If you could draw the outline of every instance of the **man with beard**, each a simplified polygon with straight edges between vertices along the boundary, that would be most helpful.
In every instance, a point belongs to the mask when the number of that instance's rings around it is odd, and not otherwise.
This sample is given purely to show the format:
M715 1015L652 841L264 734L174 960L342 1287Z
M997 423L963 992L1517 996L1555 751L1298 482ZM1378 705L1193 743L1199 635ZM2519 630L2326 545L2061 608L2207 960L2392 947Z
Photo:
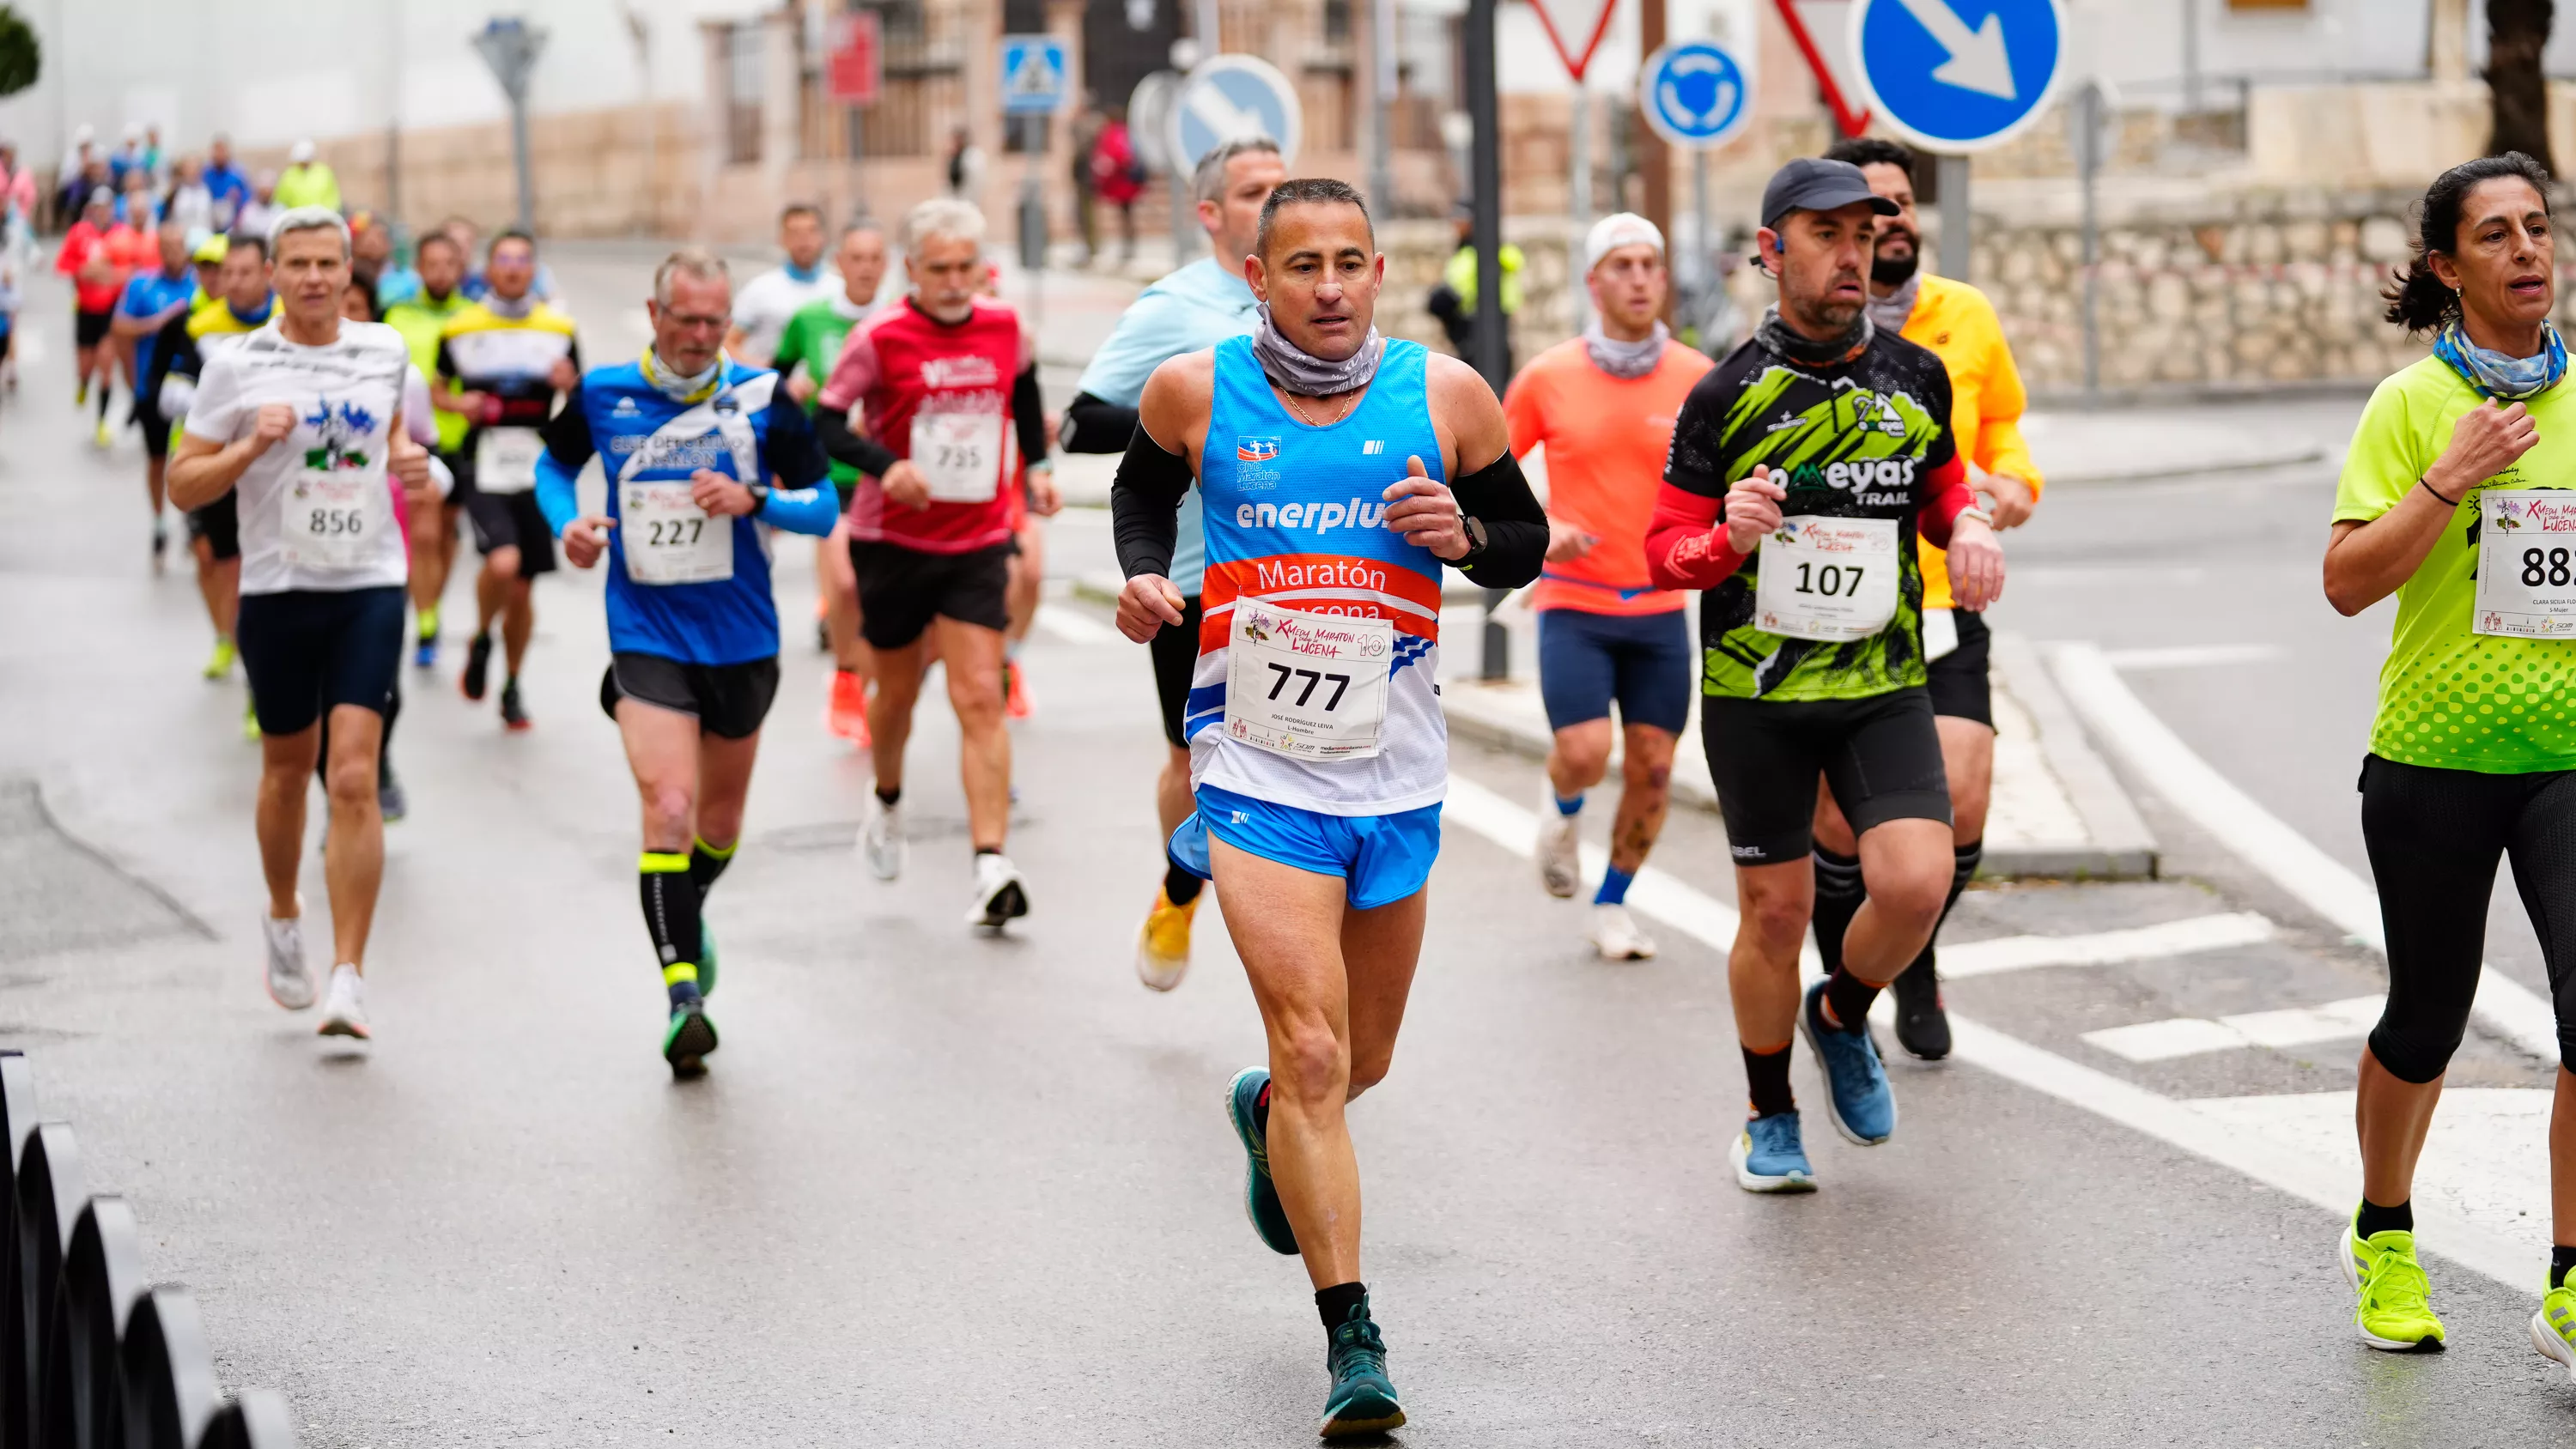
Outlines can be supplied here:
M1899 208L1878 225L1868 305L1875 326L1930 350L1945 364L1952 388L1951 434L1997 532L2021 525L2033 512L2043 482L2018 428L2027 394L1994 310L1984 293L1964 282L1922 272L1914 190L1915 154L1900 144L1872 137L1841 141L1826 156L1859 166L1874 192ZM1990 633L1979 612L1954 608L1944 553L1927 540L1919 540L1927 680L1952 798L1954 864L1943 920L1979 867L1992 783L1994 732L1988 669ZM1828 971L1840 961L1844 934L1865 897L1854 837L1828 792L1820 789L1815 820L1815 940ZM1934 945L1929 941L1894 983L1897 1040L1911 1054L1926 1061L1946 1058L1952 1039L1938 990Z
M1974 506L1952 438L1950 378L1934 355L1872 324L1865 281L1880 219L1898 214L1850 163L1802 158L1784 165L1765 189L1758 242L1779 297L1750 338L1693 387L1680 412L1646 551L1651 580L1662 589L1702 589L1703 734L1735 867L1741 921L1729 962L1730 987L1751 1099L1751 1119L1729 1153L1740 1187L1757 1193L1814 1189L1788 1079L1791 1033L1803 1034L1825 1073L1833 1125L1856 1146L1884 1143L1897 1127L1897 1110L1865 1019L1875 997L1924 947L1940 914L1951 869L1951 810L1923 660L1918 532L1947 547L1958 603L1980 610L2001 593L2004 560L1987 515ZM1820 773L1856 834L1868 899L1851 920L1838 969L1801 995L1798 959L1813 905L1812 822Z

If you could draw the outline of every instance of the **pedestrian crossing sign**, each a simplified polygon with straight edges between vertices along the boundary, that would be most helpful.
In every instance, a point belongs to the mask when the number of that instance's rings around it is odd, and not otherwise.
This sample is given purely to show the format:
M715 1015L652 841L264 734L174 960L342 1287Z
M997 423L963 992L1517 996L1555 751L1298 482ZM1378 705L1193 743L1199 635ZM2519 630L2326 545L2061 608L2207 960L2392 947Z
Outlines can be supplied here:
M1067 42L1050 34L1006 35L1001 40L1001 87L1004 113L1011 115L1047 115L1060 110L1068 94L1069 60Z

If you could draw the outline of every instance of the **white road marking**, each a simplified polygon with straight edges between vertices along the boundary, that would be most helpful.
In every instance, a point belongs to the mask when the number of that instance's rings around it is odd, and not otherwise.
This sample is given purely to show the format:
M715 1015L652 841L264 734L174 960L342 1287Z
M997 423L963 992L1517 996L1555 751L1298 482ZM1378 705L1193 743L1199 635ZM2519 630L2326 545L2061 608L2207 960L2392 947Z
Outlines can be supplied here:
M2195 646L2175 646L2105 650L2102 655L2113 667L2124 670L2190 668L2266 662L2281 657L2284 652L2279 646L2267 644L2216 644Z
M2234 1015L2217 1019L2175 1018L2083 1033L2082 1041L2134 1062L2158 1061L2212 1052L2253 1047L2289 1048L2328 1041L2357 1039L2368 1034L2384 1008L2385 996L2373 995L2332 1002L2321 1007L2274 1010Z
M1035 623L1064 642L1079 645L1094 645L1122 641L1123 637L1115 628L1099 622L1080 611L1062 605L1042 604L1038 610Z
M1954 1057L2220 1165L2344 1218L2358 1199L2359 1169L2349 1130L2352 1093L2321 1095L2341 1098L2341 1137L2317 1131L2314 1097L2267 1098L2250 1105L2236 1099L2177 1101L1952 1014ZM2532 1247L2497 1230L2492 1220L2432 1184L2435 1165L2478 1155L2461 1149L2478 1125L2465 1114L2444 1114L2436 1119L2414 1205L2422 1248L2509 1286L2527 1286L2539 1261ZM1730 908L1650 866L1631 889L1629 903L1723 953L1731 947L1736 916ZM1442 815L1517 857L1534 857L1537 817L1479 785L1453 773ZM2477 1135L2475 1148L2508 1154L2513 1172L2498 1174L2490 1162L2478 1182L2501 1180L2499 1200L2546 1203L2544 1164L2537 1193L2526 1184L2535 1139L2525 1130L2503 1145ZM2322 1231L2315 1255L2321 1263L2332 1250ZM1585 870L1597 870L1597 851L1585 848ZM2545 1113L2547 1093L2523 1092L2515 1096L2540 1099ZM1892 1010L1883 995L1879 1011Z
M1939 969L1946 980L2053 965L2102 965L2160 958L2260 943L2276 935L2275 925L2263 916L2249 912L2199 916L2151 926L2072 936L2013 936L1941 947Z
M2155 787L2165 800L2335 926L2384 956L2386 947L2377 897L2367 882L2269 812L2204 761L2136 697L2098 646L2070 642L2051 650L2059 683L2089 725ZM2475 1002L2476 1016L2509 1043L2543 1061L2559 1059L2554 1012L2545 1000L2494 969L2482 970Z

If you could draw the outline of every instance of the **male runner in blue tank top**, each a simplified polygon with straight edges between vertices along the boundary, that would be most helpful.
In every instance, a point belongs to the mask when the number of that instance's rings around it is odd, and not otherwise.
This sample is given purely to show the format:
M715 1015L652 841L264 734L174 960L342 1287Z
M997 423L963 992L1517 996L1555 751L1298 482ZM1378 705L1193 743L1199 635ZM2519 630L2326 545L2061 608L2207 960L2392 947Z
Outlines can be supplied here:
M1249 1156L1246 1211L1268 1247L1303 1256L1329 1338L1325 1437L1381 1432L1404 1422L1359 1272L1359 1178L1344 1105L1386 1074L1420 948L1448 756L1436 685L1441 566L1452 565L1483 587L1514 588L1538 576L1549 529L1517 466L1498 399L1466 364L1377 334L1371 319L1385 269L1360 195L1338 180L1285 181L1266 200L1245 277L1264 308L1254 334L1170 359L1152 374L1112 498L1125 585L1120 629L1139 643L1183 621L1184 597L1169 579L1177 510L1195 475L1204 498L1206 548L1197 661L1184 711L1198 809L1171 838L1173 859L1211 879L1265 1022L1271 1066L1240 1072L1228 1090L1228 1112Z

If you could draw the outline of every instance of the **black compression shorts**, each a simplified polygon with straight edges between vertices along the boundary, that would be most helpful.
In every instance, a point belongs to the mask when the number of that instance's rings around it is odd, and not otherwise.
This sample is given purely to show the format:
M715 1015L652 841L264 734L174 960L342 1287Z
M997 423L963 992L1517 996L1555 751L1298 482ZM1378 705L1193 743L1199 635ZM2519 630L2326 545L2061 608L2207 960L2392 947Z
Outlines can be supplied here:
M1779 702L1710 695L1702 699L1703 737L1735 863L1746 866L1780 864L1806 859L1811 851L1816 779L1821 772L1856 836L1894 819L1919 818L1952 823L1946 774L1930 698L1923 688L1906 688L1866 698Z
M1957 648L1927 664L1927 686L1935 716L1966 719L1993 727L1990 678L1991 632L1982 614L1954 608L1951 612L1957 631Z
M1202 619L1202 599L1194 595L1185 600L1181 625L1164 625L1148 642L1166 740L1175 748L1188 748L1182 729L1185 708L1197 661Z
M242 596L235 634L262 733L273 736L292 735L312 726L330 709L349 704L384 714L397 675L403 643L406 590L397 584L337 592L302 590Z
M531 579L556 568L555 540L532 491L489 495L478 490L467 494L464 504L475 534L478 553L487 555L506 547L519 550L518 578Z
M210 503L185 513L190 539L204 539L209 543L212 556L217 562L240 558L237 494L228 491Z
M1007 628L1008 561L1016 549L1011 542L960 554L929 553L886 542L851 540L849 544L865 640L872 648L902 649L917 641L935 616L1001 631Z
M76 309L75 342L77 348L94 348L104 342L110 335L113 321L113 309L94 312Z
M725 665L690 664L639 651L616 651L601 681L600 700L603 710L614 720L617 701L623 698L696 718L703 732L731 740L745 739L759 731L774 699L781 674L776 657Z

